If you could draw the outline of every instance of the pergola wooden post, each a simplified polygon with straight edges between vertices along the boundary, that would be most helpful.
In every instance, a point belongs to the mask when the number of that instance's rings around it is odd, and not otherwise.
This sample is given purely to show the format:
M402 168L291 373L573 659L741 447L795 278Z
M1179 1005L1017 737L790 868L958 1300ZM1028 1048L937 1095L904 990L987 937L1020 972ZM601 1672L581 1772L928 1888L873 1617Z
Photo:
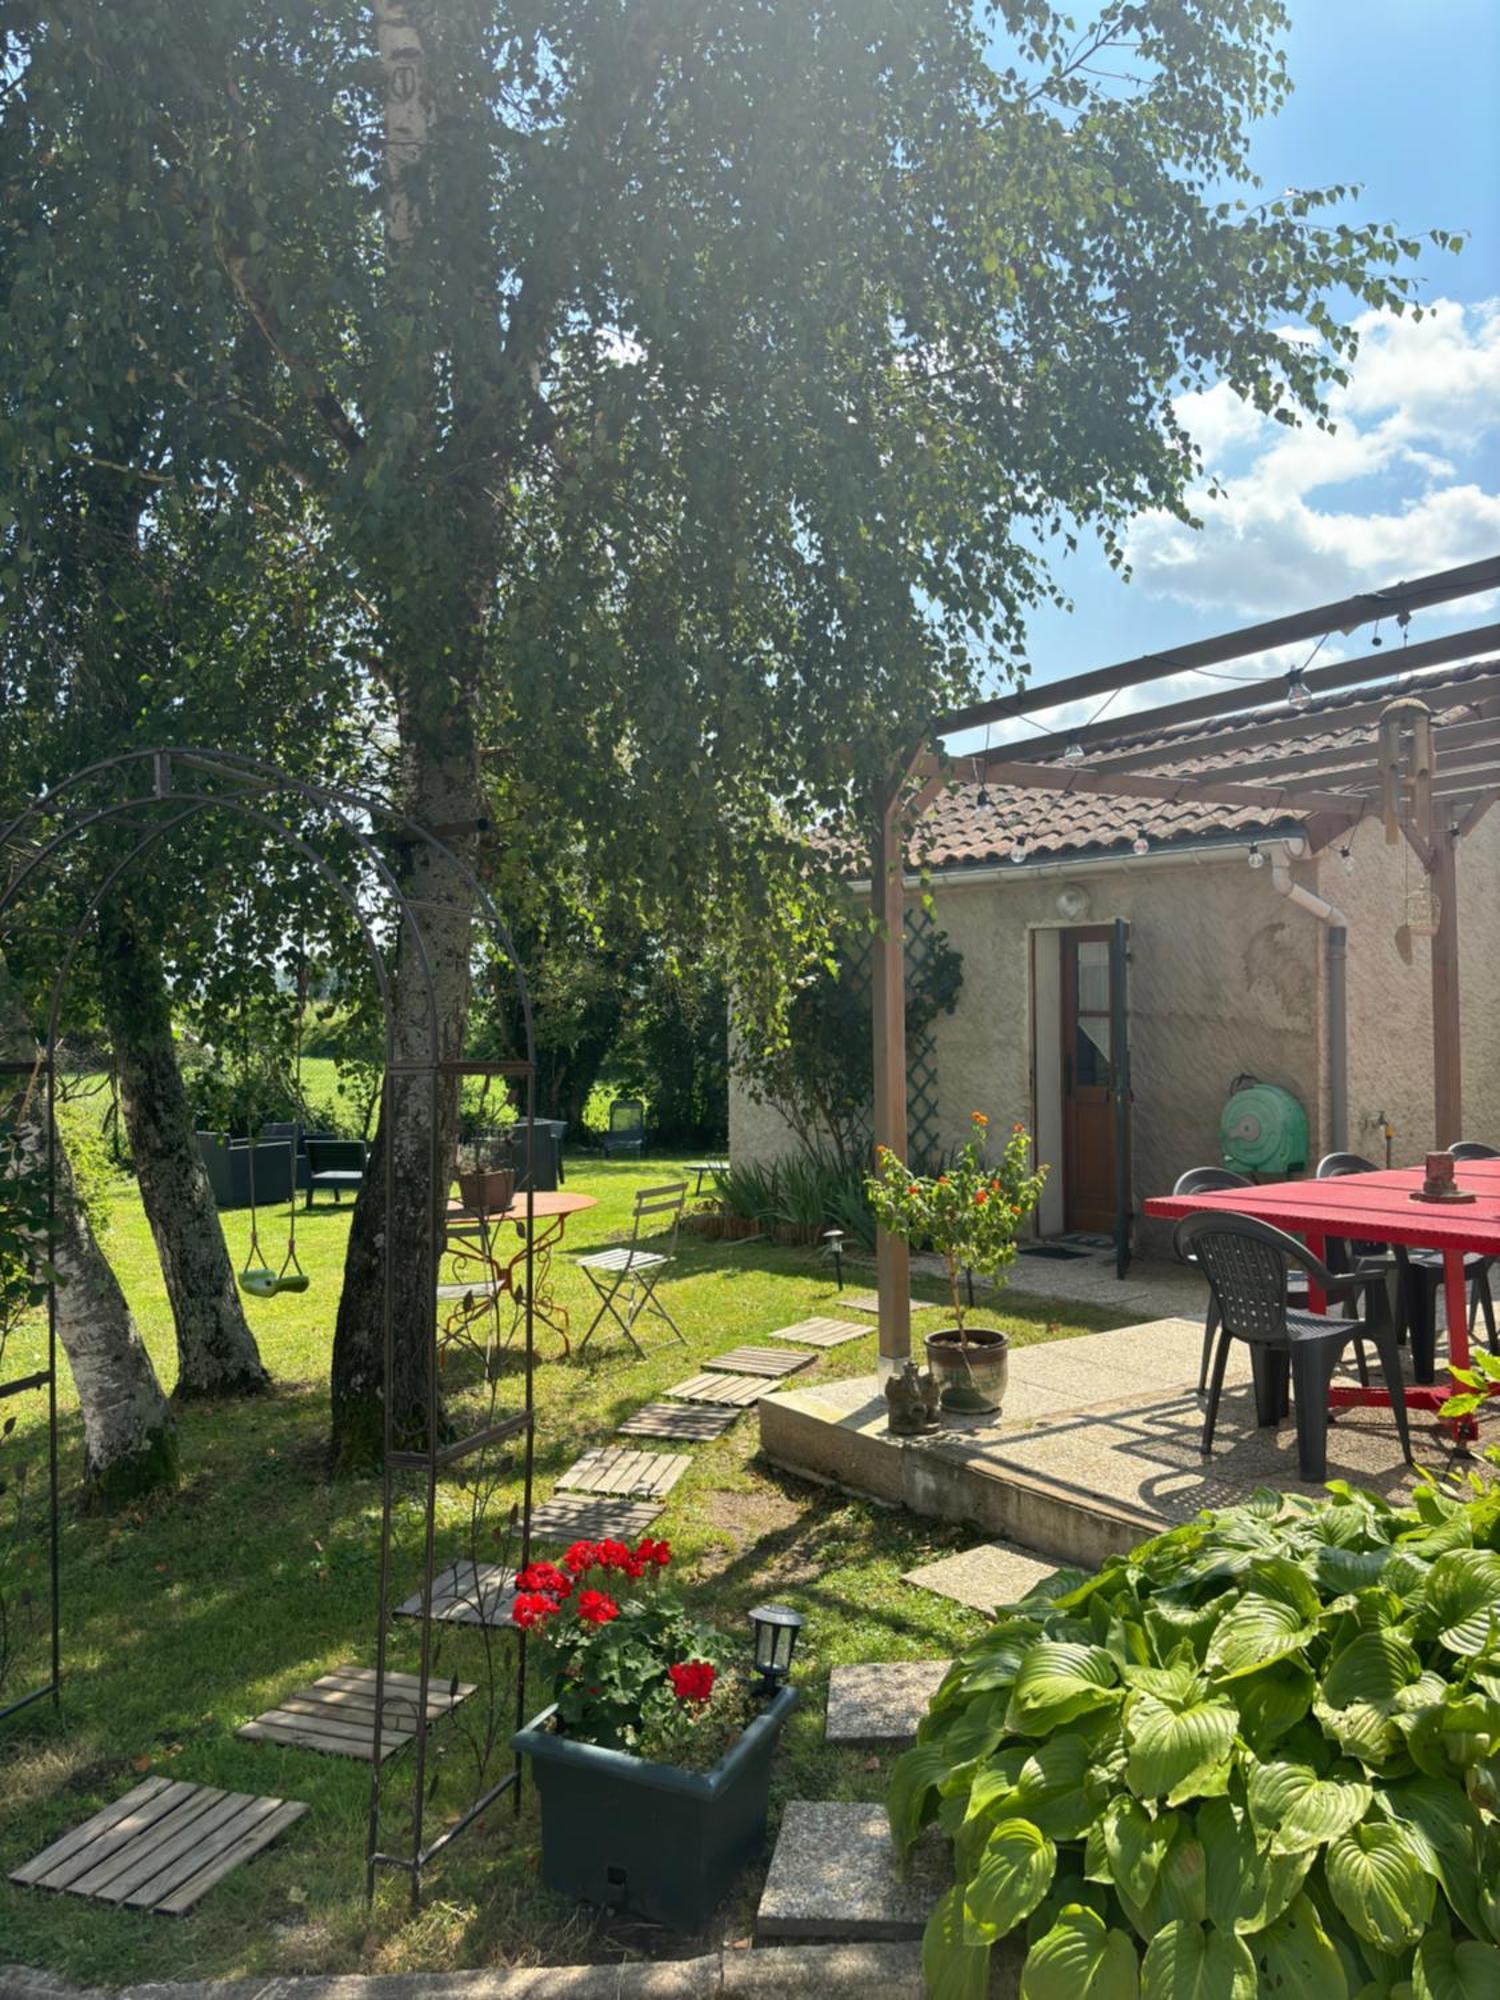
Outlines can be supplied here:
M905 1158L907 1133L903 934L905 827L958 772L1007 789L1258 809L1267 820L1300 824L1314 848L1346 832L1380 808L1376 743L1307 747L1320 732L1339 737L1375 724L1394 698L1429 691L1421 675L1464 660L1477 669L1446 703L1468 717L1438 725L1426 798L1437 807L1432 830L1414 839L1439 904L1431 946L1435 1135L1440 1148L1463 1136L1456 848L1500 795L1500 623L1359 657L1290 669L1286 678L1254 678L1147 710L1099 719L1119 691L1384 620L1405 624L1421 610L1500 588L1500 555L1442 572L1052 683L1028 686L936 719L927 750L906 759L881 801L873 854L875 1139ZM905 1247L881 1233L877 1236L881 1373L900 1370L910 1352L909 1265ZM945 737L1104 697L1097 718L1066 729L1042 726L954 759L938 746ZM1336 707L1301 713L1298 704L1321 694L1347 697ZM913 777L923 788L908 799Z
M876 926L872 946L872 1013L874 1085L873 1141L906 1158L907 1134L904 936L905 814L903 804L904 770L879 804L880 818L873 844L871 890ZM881 1380L899 1372L910 1357L910 1274L908 1245L883 1229L877 1229L878 1369Z

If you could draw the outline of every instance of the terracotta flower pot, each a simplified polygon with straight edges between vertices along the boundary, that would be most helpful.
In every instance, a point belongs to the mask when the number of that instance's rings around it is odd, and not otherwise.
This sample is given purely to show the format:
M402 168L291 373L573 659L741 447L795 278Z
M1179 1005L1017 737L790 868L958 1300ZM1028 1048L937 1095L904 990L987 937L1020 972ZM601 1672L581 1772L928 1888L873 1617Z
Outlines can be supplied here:
M1001 1412L1008 1379L1009 1339L1003 1330L969 1326L962 1336L957 1329L945 1329L925 1337L924 1343L929 1367L942 1388L942 1407L953 1412Z
M502 1214L512 1203L515 1189L515 1171L511 1168L460 1171L457 1176L461 1195L465 1208L477 1213L492 1215Z

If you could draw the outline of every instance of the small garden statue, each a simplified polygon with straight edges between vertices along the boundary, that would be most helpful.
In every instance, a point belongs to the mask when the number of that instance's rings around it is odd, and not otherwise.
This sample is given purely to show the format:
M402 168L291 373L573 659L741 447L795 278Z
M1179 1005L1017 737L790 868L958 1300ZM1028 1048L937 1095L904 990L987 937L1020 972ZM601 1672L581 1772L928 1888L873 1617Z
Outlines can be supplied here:
M883 1386L883 1392L889 1406L888 1429L891 1436L906 1437L926 1435L940 1428L939 1407L942 1386L931 1373L919 1371L914 1362L908 1361L899 1374L888 1377Z
M955 1324L924 1338L929 1368L941 1386L943 1408L952 1411L999 1412L1008 1376L1008 1336L1002 1329L970 1326L961 1280L966 1270L995 1283L1014 1259L1019 1226L1035 1207L1045 1181L1047 1168L1031 1166L1031 1137L1018 1121L998 1162L987 1160L988 1117L977 1110L971 1114L971 1135L946 1170L934 1176L915 1175L888 1147L877 1148L877 1171L865 1182L872 1209L880 1225L916 1249L936 1251L944 1261Z

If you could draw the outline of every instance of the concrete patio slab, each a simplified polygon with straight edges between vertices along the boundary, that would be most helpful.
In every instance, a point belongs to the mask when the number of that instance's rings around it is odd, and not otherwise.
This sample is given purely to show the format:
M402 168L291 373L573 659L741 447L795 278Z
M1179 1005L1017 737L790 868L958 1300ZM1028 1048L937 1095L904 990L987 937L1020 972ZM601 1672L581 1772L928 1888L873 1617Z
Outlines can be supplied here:
M790 1471L932 1517L971 1523L988 1534L1062 1561L1088 1566L1206 1508L1235 1504L1260 1485L1316 1493L1298 1479L1294 1424L1257 1429L1245 1347L1232 1348L1213 1456L1201 1457L1202 1404L1196 1394L1202 1323L1170 1317L1107 1333L1029 1345L1013 1350L1006 1404L1000 1418L951 1418L934 1438L895 1441L887 1433L885 1404L871 1375L793 1389L760 1409L761 1443L767 1458ZM1329 1433L1327 1474L1398 1498L1411 1488L1388 1410L1344 1411ZM1451 1450L1432 1420L1412 1421L1418 1462L1445 1463ZM1493 1432L1500 1413L1481 1422Z
M792 1801L786 1807L756 1921L756 1939L900 1940L920 1937L935 1901L951 1881L951 1860L935 1829L916 1846L905 1876L900 1871L883 1806L857 1803Z
M831 1670L827 1704L825 1736L828 1743L903 1748L914 1740L917 1726L952 1662L942 1660L883 1662L836 1666Z

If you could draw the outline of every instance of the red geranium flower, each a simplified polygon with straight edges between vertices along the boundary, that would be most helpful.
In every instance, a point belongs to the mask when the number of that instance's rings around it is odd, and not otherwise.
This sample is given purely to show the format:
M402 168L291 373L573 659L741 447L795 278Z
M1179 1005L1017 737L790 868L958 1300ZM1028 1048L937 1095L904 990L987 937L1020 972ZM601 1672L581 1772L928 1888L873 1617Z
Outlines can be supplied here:
M592 1567L597 1559L595 1545L586 1541L578 1541L571 1545L563 1557L563 1566L575 1576Z
M618 1606L609 1596L596 1590L584 1590L577 1599L577 1612L581 1620L601 1625L614 1620L618 1615Z
M667 1566L671 1558L670 1542L663 1540L654 1540L649 1536L644 1536L635 1550L636 1559L643 1564L654 1563L660 1567Z
M556 1615L559 1607L552 1597L539 1592L519 1594L513 1604L511 1616L514 1623L523 1629L544 1623L548 1617Z
M573 1589L573 1579L549 1562L533 1562L517 1574L516 1588L522 1592L545 1593L558 1597L567 1597Z
M686 1703L703 1703L710 1699L716 1679L716 1669L707 1661L690 1661L671 1665L668 1672L677 1700Z
M614 1539L607 1539L597 1544L595 1553L598 1564L607 1569L624 1569L631 1559L631 1551L625 1543Z

